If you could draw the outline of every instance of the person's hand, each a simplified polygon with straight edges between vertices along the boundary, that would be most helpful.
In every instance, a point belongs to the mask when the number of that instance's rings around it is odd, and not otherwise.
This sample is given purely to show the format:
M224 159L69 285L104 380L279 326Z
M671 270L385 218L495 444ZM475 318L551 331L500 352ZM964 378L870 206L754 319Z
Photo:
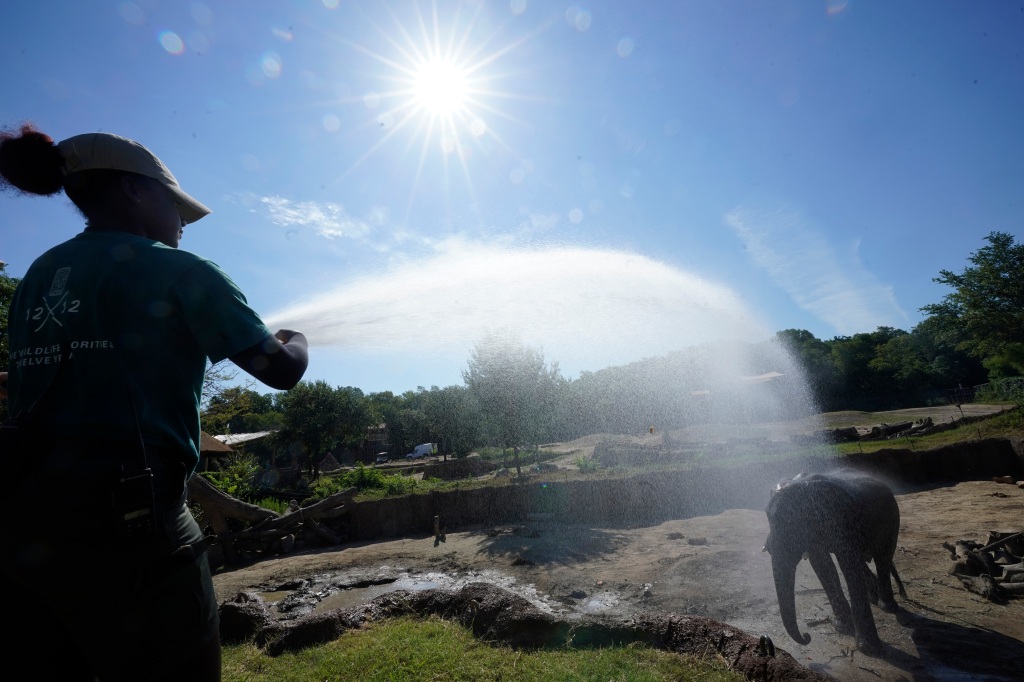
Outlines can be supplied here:
M281 329L276 332L273 336L283 344L287 344L294 339L297 341L301 340L305 341L305 337L299 332L293 330Z
M6 399L8 394L7 390L8 372L0 372L0 399Z
M274 389L288 390L294 387L301 379L308 365L307 341L304 335L293 330L282 329L274 333L272 339L268 337L253 346L238 353L230 358L234 363L260 381Z

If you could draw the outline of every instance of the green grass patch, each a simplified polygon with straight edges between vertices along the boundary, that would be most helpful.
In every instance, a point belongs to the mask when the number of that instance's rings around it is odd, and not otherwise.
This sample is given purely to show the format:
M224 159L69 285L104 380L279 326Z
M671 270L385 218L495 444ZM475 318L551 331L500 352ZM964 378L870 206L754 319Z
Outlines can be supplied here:
M263 508L280 514L287 513L289 505L286 501L271 497L265 497L255 501L255 504Z
M349 488L355 488L361 493L372 493L378 496L392 496L408 494L416 491L420 483L417 479L396 474L388 474L378 469L360 464L353 469L337 474L322 477L316 481L311 490L313 499L323 499L333 494Z
M903 449L926 450L941 448L963 442L992 438L1021 438L1024 434L1024 408L1020 407L1007 406L1007 411L942 432L921 436L915 436L873 441L861 441L853 443L844 443L836 446L841 455L862 452L874 452L884 449Z
M465 627L444 620L403 618L384 621L359 630L350 631L328 644L273 658L266 655L253 645L225 646L223 652L223 681L229 682L359 680L363 682L442 680L471 682L499 680L541 682L557 682L595 680L607 681L654 682L674 680L705 680L711 682L739 682L742 676L729 670L721 658L698 659L639 645L594 649L563 648L539 650L519 650L480 641Z
M838 444L805 444L776 442L756 438L734 439L727 442L696 445L675 441L669 446L638 446L616 436L603 437L597 444L594 457L577 456L573 462L576 475L584 475L590 480L619 478L651 472L689 470L711 466L733 468L756 462L764 463L793 458L813 458L830 459L848 454L889 449L932 449L983 438L1024 438L1024 408L1007 405L1007 411L946 431L925 436ZM323 477L313 487L313 499L320 499L350 487L358 488L357 500L378 499L385 497L509 485L509 477L499 477L442 481L435 478L418 479L400 474L386 474L382 469L359 466L344 473ZM845 411L819 415L824 428L879 424L881 413ZM536 462L561 456L557 453L523 448L520 462L532 481L559 480L570 475L565 471L529 473L528 468ZM495 468L514 465L511 450L485 447L479 454ZM619 454L602 464L601 453Z
M485 446L474 451L483 461L494 468L511 468L515 466L515 457L513 449L490 446ZM525 468L529 466L539 464L560 457L562 453L551 451L536 445L530 445L519 448L519 457L520 465Z

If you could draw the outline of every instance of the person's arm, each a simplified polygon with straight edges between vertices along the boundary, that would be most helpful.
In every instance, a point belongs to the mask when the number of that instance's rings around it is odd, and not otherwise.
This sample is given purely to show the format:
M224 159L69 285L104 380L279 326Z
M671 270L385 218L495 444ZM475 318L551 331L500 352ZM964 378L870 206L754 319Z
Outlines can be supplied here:
M261 382L274 389L287 390L295 386L301 379L308 365L307 341L303 334L292 330L279 330L272 336L230 357L232 362Z

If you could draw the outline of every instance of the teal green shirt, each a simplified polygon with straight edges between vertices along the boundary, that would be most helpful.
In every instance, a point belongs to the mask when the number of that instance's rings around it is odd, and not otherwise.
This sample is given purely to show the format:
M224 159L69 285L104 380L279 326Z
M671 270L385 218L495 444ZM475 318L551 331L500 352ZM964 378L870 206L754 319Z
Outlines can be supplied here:
M189 472L199 461L200 401L207 360L219 362L270 337L270 332L231 280L213 261L140 237L119 232L84 232L46 252L33 263L17 288L10 309L9 412L15 415L31 406L57 377L38 419L47 436L97 438L133 443L141 434L147 446L179 450ZM56 371L61 362L67 363L59 376Z

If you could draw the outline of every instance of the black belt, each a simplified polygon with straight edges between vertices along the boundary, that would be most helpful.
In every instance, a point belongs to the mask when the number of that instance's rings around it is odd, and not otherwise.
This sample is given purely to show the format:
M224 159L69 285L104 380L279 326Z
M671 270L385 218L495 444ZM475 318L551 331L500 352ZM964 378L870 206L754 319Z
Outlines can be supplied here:
M180 449L147 446L145 459L140 455L138 443L108 442L85 440L61 439L45 446L39 455L39 462L34 472L41 486L70 503L84 505L93 509L104 509L113 506L114 487L121 478L142 472L144 460L153 475L153 490L156 503L160 507L175 503L184 494L186 469Z

